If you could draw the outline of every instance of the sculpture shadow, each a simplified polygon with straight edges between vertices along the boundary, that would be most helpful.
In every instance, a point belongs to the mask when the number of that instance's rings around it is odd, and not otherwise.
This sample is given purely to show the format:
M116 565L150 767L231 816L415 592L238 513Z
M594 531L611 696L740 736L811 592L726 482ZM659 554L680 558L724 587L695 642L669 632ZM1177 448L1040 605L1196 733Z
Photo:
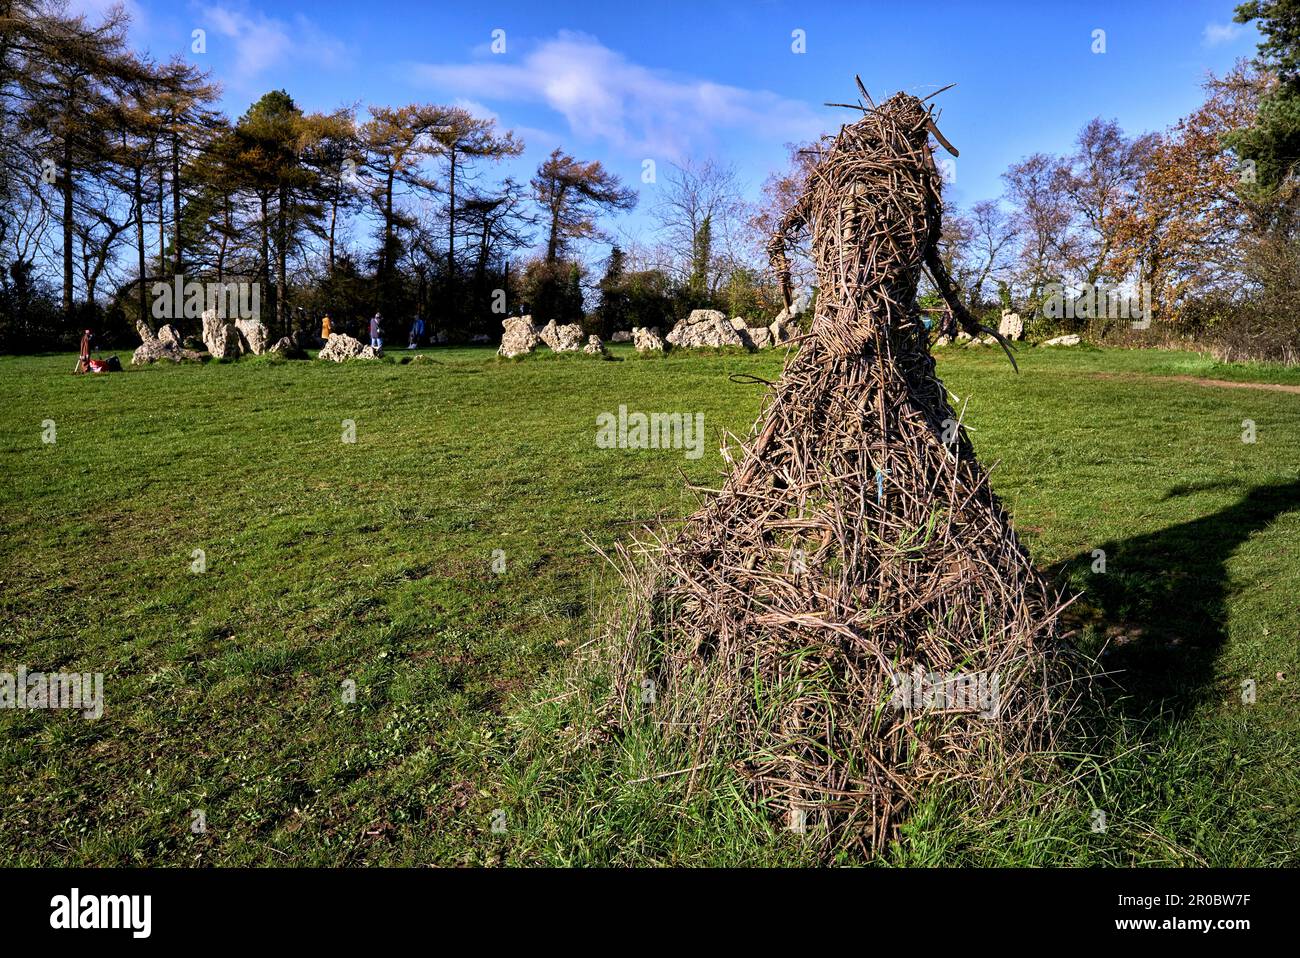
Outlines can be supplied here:
M1067 625L1081 629L1081 644L1089 654L1099 654L1099 665L1122 694L1108 699L1136 718L1162 713L1179 716L1210 698L1220 698L1230 690L1215 681L1215 662L1227 637L1226 622L1232 590L1227 567L1232 556L1253 535L1287 512L1300 510L1300 480L1252 487L1236 502L1217 512L1155 532L1098 545L1105 553L1105 573L1092 571L1096 560L1091 548L1059 567L1060 577L1085 595L1067 613ZM1164 496L1164 501L1211 489L1242 488L1241 483L1222 482L1174 487Z

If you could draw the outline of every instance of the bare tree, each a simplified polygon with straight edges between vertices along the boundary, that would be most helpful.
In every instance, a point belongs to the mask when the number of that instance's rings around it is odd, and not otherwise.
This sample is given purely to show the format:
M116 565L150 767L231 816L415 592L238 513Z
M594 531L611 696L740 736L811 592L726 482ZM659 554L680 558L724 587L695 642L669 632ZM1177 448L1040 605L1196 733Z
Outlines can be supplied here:
M1011 219L997 200L984 200L973 205L968 215L963 218L968 230L966 245L966 275L964 285L974 303L985 303L990 301L987 283L1005 278L1009 268L1017 232Z
M747 208L733 167L712 159L692 160L670 166L652 209L662 247L667 251L667 261L662 265L682 283L703 284L705 293L713 293L741 259L738 254Z
M1072 212L1069 199L1061 187L1062 166L1061 160L1038 152L1010 168L1003 176L1009 200L1013 208L1013 222L1020 239L1018 252L1017 277L1024 289L1029 309L1036 310L1041 304L1047 284L1059 280L1066 272L1074 257L1075 241L1071 233Z

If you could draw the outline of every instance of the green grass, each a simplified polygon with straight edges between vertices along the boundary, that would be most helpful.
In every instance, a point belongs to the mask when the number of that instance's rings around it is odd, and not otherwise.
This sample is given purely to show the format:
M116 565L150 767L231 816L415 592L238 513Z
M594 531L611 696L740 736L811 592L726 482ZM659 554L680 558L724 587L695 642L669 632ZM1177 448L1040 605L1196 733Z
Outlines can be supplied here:
M132 370L117 376L71 377L71 355L0 359L0 528L0 669L104 672L106 712L98 722L63 712L0 710L0 860L13 864L794 864L811 860L797 838L774 830L724 769L706 772L708 787L685 799L672 779L649 782L643 730L610 744L571 685L573 652L594 636L620 584L594 550L628 537L638 520L681 517L694 505L685 483L712 483L721 468L716 439L723 429L744 433L757 411L762 389L729 381L729 374L779 375L778 354L641 358L616 346L614 362L551 355L499 363L489 350L435 349L418 363L281 363L265 360ZM1124 675L1107 702L1107 722L1071 787L990 820L976 820L954 796L931 795L886 859L895 864L1296 864L1300 845L1300 395L1149 381L1153 374L1300 384L1296 370L1218 365L1188 353L1023 349L1018 377L996 350L945 351L940 373L964 402L972 437L1038 563L1086 592L1072 621L1079 641ZM597 449L594 417L622 404L639 411L704 412L710 441L697 461L676 450ZM1257 703L1242 704L1239 683L1257 680ZM1107 811L1106 832L1089 830L1093 806ZM1106 574L1089 571L1096 548L1107 550ZM1242 420L1256 422L1257 442L1242 443ZM54 420L58 442L42 443L43 420ZM191 572L193 550L205 550L207 571ZM356 422L356 443L343 443L344 419ZM494 810L505 811L506 833L491 831ZM207 832L191 831L193 811L205 812ZM356 703L342 701L346 681L356 682ZM492 571L495 549L504 551L506 572Z

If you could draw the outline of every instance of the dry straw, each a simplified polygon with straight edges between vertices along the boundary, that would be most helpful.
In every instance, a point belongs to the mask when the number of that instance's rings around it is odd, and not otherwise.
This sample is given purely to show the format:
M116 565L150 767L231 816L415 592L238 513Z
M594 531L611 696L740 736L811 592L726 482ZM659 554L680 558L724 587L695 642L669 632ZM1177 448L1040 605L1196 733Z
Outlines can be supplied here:
M960 780L981 806L993 808L1011 796L1052 744L1072 681L1056 636L1061 602L1036 572L977 459L935 369L915 300L923 267L967 330L984 333L958 302L936 250L941 227L941 181L928 139L931 132L947 148L922 100L901 92L876 107L859 84L861 118L820 142L806 189L772 242L772 259L789 300L787 241L797 231L809 232L819 293L810 332L799 341L748 440L723 450L731 472L675 535L652 534L619 553L633 599L617 626L615 690L623 724L652 722L675 765L655 772L674 787L697 788L711 762L733 761L774 819L832 850L854 845L871 855L896 835L904 814L928 786ZM900 675L973 676L996 692L996 716L967 702L898 702Z

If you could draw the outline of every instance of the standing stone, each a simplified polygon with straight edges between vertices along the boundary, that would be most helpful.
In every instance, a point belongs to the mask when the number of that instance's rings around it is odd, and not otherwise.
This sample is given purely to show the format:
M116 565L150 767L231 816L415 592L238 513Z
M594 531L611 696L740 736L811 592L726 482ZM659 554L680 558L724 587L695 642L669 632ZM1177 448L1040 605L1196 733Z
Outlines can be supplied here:
M532 321L531 314L520 317L513 317L503 320L504 332L497 355L508 358L532 353L538 345L539 337Z
M604 355L605 351L603 344L599 336L593 334L588 337L588 340L582 351L586 354L591 355Z
M371 348L364 345L357 339L346 334L338 333L331 333L324 347L319 353L317 358L321 360L340 362L350 359L359 357L363 351Z
M1019 340L1023 338L1024 332L1024 323L1019 314L1009 310L1002 310L998 331L1000 335L1009 340Z
M202 315L202 339L210 355L215 359L234 358L240 355L241 345L238 331L232 322L219 316L216 309L205 311Z
M637 327L632 329L632 339L637 353L652 352L664 352L665 346L658 327Z
M740 334L722 312L715 310L694 310L688 317L680 322L667 336L667 342L674 346L684 348L718 348L728 346L744 347L745 343Z
M267 351L269 339L269 331L260 319L238 319L234 324L239 334L241 345L244 351L256 355L261 355Z
M811 293L807 290L800 290L792 299L791 306L783 308L777 316L775 321L785 326L793 324L799 316L806 312L811 302Z
M306 354L304 349L300 347L292 336L284 336L268 349L268 353L276 353L284 356L288 358L296 359L305 358Z
M774 344L771 330L768 326L753 327L742 317L737 316L731 318L731 324L746 348L756 350L768 348Z
M162 360L175 362L200 360L201 356L197 352L184 348L182 339L179 333L173 326L165 325L160 329L158 336L154 336L145 323L139 322L136 326L144 341L134 352L131 361L131 365L143 365Z
M567 352L580 350L583 344L581 327L575 323L560 326L556 324L554 320L550 320L538 333L541 340L555 352Z
M618 330L611 335L610 342L615 343L623 343L632 342L633 337L631 331L627 330Z

